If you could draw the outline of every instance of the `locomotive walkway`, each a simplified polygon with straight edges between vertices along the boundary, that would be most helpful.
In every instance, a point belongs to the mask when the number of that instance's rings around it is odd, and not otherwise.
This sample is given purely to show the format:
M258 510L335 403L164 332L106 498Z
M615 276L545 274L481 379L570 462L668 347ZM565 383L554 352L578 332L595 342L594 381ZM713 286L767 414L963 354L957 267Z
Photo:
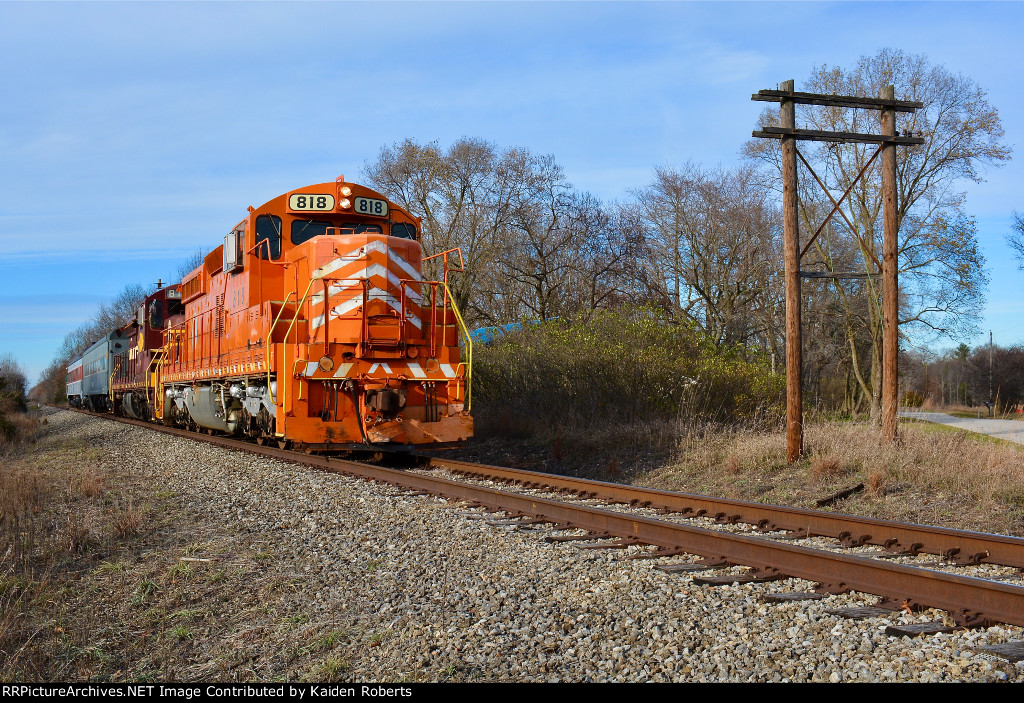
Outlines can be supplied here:
M901 411L898 416L907 418L921 420L950 426L960 429L986 435L1024 445L1024 421L980 418L963 418L935 412Z

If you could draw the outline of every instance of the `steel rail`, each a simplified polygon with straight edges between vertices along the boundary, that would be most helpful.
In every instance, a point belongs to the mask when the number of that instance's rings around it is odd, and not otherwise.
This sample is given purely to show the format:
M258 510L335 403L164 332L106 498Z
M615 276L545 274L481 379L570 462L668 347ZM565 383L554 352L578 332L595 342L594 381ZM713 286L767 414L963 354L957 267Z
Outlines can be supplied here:
M1024 538L909 523L892 522L873 518L654 489L460 461L443 458L431 458L430 466L486 478L533 484L537 487L582 492L609 501L660 509L694 517L705 516L724 524L751 524L763 531L784 530L809 537L818 536L838 539L846 546L877 545L895 551L932 554L947 557L954 563L985 563L1024 568Z
M1024 587L790 544L779 543L769 539L714 530L488 488L434 476L264 446L216 435L205 435L131 419L86 412L91 415L257 455L265 456L440 496L462 500L515 515L531 516L565 526L587 530L599 535L629 539L642 543L748 566L781 578L793 577L819 582L834 591L856 590L912 605L945 609L960 621L973 624L997 622L1024 626Z

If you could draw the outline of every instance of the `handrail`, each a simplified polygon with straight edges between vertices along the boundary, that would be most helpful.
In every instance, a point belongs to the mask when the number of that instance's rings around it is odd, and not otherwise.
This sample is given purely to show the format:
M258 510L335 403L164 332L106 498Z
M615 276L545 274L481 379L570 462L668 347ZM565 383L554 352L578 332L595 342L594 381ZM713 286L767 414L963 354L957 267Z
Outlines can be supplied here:
M112 409L115 401L113 385L113 378L117 372L120 367L121 363L119 359L116 365L115 365L110 374L108 380L108 390L109 398L111 402Z
M269 328L264 349L267 372L267 391L272 402L276 405L278 401L271 382L272 369L271 358L273 333L283 316L288 303L294 293L296 296L296 308L283 339L286 344L315 282L319 280L346 281L358 281L362 284L364 328L364 340L367 334L365 327L368 290L368 279L335 278L324 274L312 276L301 298L297 298L297 291L289 291L285 298L281 303L281 307ZM467 353L465 383L466 381L466 411L471 410L472 341L463 318L455 302L454 297L446 281L440 281L445 290L444 308L446 312L449 299L466 342ZM440 256L444 257L447 276L447 255L453 252L459 253L461 269L451 269L454 273L465 269L461 249L456 248L428 257L424 260ZM329 286L324 290L324 307L325 323L330 312ZM288 379L284 379L284 383L280 397L282 410L286 407L287 399ZM414 281L419 284L435 285L439 282ZM174 327L182 327L183 331L187 324L187 320ZM404 287L407 281L402 281L401 294L404 299ZM167 333L175 328L167 328ZM168 341L165 335L165 347ZM437 308L434 303L431 308Z
M314 282L325 277L321 275L319 276L312 276L301 301L297 301L295 313L289 326L284 339L285 347L287 347L287 341L303 306L308 296ZM287 400L287 391L289 379L285 379L281 401L281 408L285 411ZM273 331L273 326L268 335L268 392L270 392L269 373L269 350L270 338ZM291 291L284 301L287 302L287 297L290 297ZM325 301L325 316L326 314L326 299ZM300 400L301 398L301 387L300 389ZM281 313L279 312L278 319ZM274 399L275 404L277 399Z
M467 350L466 371L466 404L465 409L467 413L471 411L471 386L472 364L472 340L470 335L449 288L445 281L444 286L446 291L447 297L451 298L452 308L461 327L466 341Z
M269 329L266 343L264 351L266 358L265 360L267 368L267 389L273 403L276 404L277 400L274 396L270 378L271 372L270 354L271 346L270 341L274 330L283 313L289 299L294 291L289 291L288 294L281 303L281 308L277 316Z
M156 377L154 380L154 409L160 411L159 417L163 421L165 409L164 403L165 399L164 394L160 392L162 368L165 357L161 347L161 355L156 361Z
M460 261L460 269L450 269L451 273L464 272L465 270L465 265L463 255L460 246L423 258L422 263L438 257L443 257L444 271L443 280L447 288L447 279L449 271L448 264L448 254L455 252L458 253Z

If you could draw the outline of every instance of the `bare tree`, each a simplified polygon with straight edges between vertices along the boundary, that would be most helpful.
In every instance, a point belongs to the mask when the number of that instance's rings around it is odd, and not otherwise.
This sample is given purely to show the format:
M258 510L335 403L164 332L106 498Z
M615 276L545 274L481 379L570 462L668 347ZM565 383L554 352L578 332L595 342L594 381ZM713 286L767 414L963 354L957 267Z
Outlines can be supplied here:
M5 397L11 399L18 405L23 406L27 385L27 377L12 355L8 353L0 356L0 397Z
M635 193L639 221L646 233L647 254L644 281L654 299L663 302L675 315L691 321L717 344L746 343L758 337L769 345L778 295L778 214L766 201L752 168L711 171L689 162L679 169L656 168L654 182Z
M1019 267L1024 271L1024 214L1014 211L1013 216L1013 221L1011 225L1012 232L1007 236L1007 240L1010 245L1016 252L1016 256L1019 262Z
M67 363L105 335L124 326L136 317L138 308L146 298L147 292L145 287L136 283L126 285L112 300L101 304L92 318L67 334L58 350L54 362L64 368Z
M444 151L435 143L420 145L410 140L382 149L375 162L364 167L366 177L375 188L421 218L424 253L430 256L459 246L466 258L467 271L448 280L457 302L472 323L494 324L530 317L548 318L608 304L621 286L613 281L625 257L618 238L609 233L615 220L594 196L575 191L552 156L539 156L519 147L502 151L482 139L461 138ZM435 263L424 272L432 278L441 275Z
M460 247L468 265L465 272L448 280L457 304L468 311L471 319L480 318L482 311L474 309L474 292L482 275L493 262L494 246L505 226L508 198L507 188L515 185L503 180L497 166L498 156L494 145L479 139L461 138L444 153L435 142L420 145L409 139L381 150L376 161L364 166L364 175L376 189L422 219L422 243L426 257ZM440 261L433 261L424 273L431 278L440 278Z
M193 252L186 257L178 266L174 274L178 281L180 281L191 272L204 263L205 257L208 252L201 248L196 248Z

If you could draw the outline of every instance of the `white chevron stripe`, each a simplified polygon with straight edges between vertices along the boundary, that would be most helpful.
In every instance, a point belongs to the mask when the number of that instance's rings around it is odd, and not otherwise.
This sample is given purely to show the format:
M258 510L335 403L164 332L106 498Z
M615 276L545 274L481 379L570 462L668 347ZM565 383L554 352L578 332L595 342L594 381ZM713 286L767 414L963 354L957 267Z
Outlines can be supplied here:
M389 270L379 264L374 264L357 272L347 280L358 281L370 278L376 275L386 278L395 288L401 288L401 281ZM352 284L344 285L339 283L328 286L328 296L332 298L344 291L356 289L361 291L361 286ZM422 295L411 288L406 288L407 298L418 305L422 300ZM324 302L324 295L322 291L310 295L311 304L318 305Z
M333 318L337 318L355 310L362 306L362 296L356 296L332 308L330 312ZM383 295L379 295L371 293L368 297L368 300L382 300L392 309L400 314L402 313L400 302L396 297L382 291ZM419 317L411 315L406 318L407 321L418 329L422 329L422 323ZM319 315L313 318L312 325L312 329L317 329L324 324L324 315Z
M421 282L422 276L408 262L380 240L374 240L328 263L314 271L314 277L323 277L338 270L346 265L363 257L370 252L379 252L387 255L389 262L394 262L406 273L410 279Z

